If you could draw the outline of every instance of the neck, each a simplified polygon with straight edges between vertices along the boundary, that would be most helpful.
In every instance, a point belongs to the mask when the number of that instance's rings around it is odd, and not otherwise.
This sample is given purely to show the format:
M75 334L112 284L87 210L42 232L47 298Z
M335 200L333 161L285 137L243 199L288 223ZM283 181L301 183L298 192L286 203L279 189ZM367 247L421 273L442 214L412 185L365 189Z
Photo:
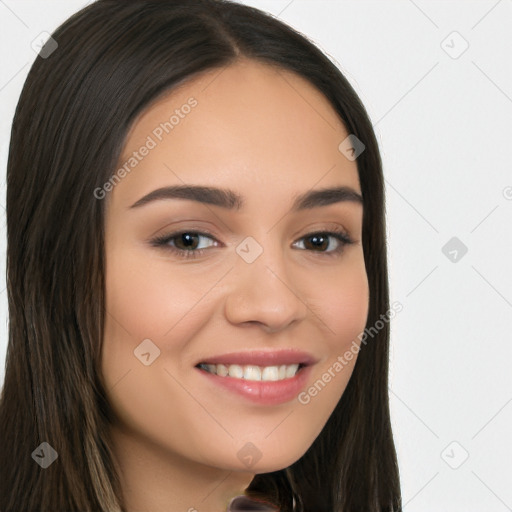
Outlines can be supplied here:
M203 510L214 512L226 512L228 504L233 497L243 495L254 476L252 473L226 470L195 462L164 450L150 441L134 435L118 428L112 427L113 452L117 463L126 512L141 512L150 510L154 512L197 512Z

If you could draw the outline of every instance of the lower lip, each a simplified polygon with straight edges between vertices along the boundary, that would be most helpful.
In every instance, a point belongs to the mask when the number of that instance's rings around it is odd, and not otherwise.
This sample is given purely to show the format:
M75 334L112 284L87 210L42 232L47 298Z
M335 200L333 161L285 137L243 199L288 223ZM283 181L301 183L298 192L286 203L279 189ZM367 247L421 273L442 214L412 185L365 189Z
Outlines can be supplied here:
M293 400L304 388L311 372L312 366L308 365L300 369L294 377L277 381L257 381L241 379L229 377L222 377L198 368L195 368L210 381L255 403L266 405L279 405Z

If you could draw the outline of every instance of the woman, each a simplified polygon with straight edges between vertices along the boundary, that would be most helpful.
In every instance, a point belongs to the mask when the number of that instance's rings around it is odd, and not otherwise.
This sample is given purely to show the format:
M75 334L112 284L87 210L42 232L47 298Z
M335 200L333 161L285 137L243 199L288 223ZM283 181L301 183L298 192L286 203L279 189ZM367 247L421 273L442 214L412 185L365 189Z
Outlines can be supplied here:
M2 464L0 511L223 511L227 510L334 511L398 511L401 506L398 470L390 423L387 387L389 327L381 318L389 313L382 166L372 126L358 96L337 68L305 37L257 9L221 0L99 0L68 19L56 32L29 72L14 118L7 175L9 341L5 381L0 404L0 449L8 464Z

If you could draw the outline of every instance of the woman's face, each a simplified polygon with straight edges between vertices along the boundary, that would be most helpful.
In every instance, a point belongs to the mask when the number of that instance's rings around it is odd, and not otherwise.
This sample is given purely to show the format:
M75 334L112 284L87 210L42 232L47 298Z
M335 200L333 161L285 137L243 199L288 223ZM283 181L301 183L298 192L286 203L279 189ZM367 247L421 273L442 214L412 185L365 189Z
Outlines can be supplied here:
M119 419L119 427L140 443L157 447L164 456L229 470L262 473L283 469L301 457L320 433L344 391L357 359L339 361L356 342L366 323L369 293L361 239L363 206L353 196L336 193L299 200L321 189L345 187L361 194L356 163L338 148L349 134L325 98L301 77L251 61L243 62L198 76L158 101L138 118L129 135L115 177L106 188L106 320L102 358L102 370L110 401ZM214 187L224 192L164 193L140 200L155 190L176 187ZM343 232L353 243L345 243L332 232ZM197 366L205 362L218 376ZM296 365L307 363L293 378Z

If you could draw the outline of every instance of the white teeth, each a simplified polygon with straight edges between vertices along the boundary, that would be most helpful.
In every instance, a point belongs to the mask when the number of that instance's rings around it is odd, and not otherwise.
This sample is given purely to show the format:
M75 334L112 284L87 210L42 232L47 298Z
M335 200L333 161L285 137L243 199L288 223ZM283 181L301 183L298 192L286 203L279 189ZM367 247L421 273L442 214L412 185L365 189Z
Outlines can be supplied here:
M257 366L256 366L249 365L244 367L243 376L244 379L251 380L261 380L262 378L262 373L259 367Z
M230 365L228 369L230 378L231 377L238 378L243 378L244 372L242 366L236 365L232 364L234 365Z
M234 364L227 366L223 364L208 364L202 363L200 366L207 371L222 377L228 376L234 378L256 381L276 381L294 377L299 368L299 364L284 365L276 366L261 367L253 365L247 365L243 366Z
M290 365L286 367L286 377L289 378L293 377L296 373L298 369L299 364L293 364L295 365Z
M270 381L277 381L279 378L279 368L276 366L272 366L270 367L266 367L264 368L262 373L261 374L261 380Z
M221 364L217 364L219 365L210 365L214 367L213 368L212 373L215 373L220 376L222 376L224 377L228 375L228 369L225 365ZM216 373L215 371L215 366L216 368Z

